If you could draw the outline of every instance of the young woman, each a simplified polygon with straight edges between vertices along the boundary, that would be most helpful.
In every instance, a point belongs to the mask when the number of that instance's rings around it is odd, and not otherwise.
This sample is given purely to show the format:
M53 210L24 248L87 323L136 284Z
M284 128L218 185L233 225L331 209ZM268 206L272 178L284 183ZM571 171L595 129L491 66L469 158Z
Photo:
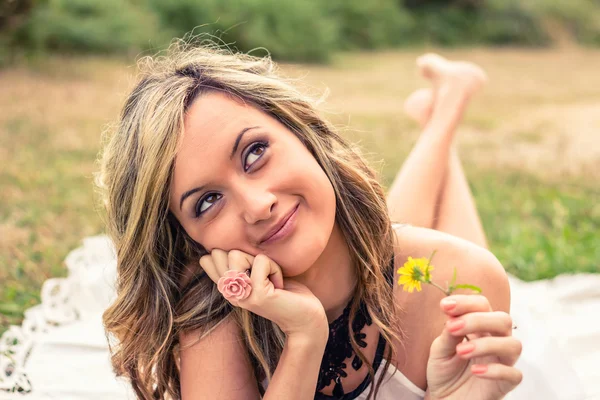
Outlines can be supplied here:
M471 96L485 80L485 74L473 64L451 62L432 54L417 60L423 74L433 82L433 89L417 91L406 103L406 110L424 126L422 134L386 196L372 169L367 166L357 149L336 133L334 128L316 112L315 102L278 75L272 61L200 47L174 51L164 58L148 59L140 80L126 100L117 129L104 150L99 183L104 192L109 231L118 252L118 298L104 314L105 329L118 340L111 349L113 365L118 374L128 376L139 398L228 399L501 399L523 379L514 365L521 352L521 343L512 336L509 284L503 268L485 246L485 238L467 183L452 144L453 133ZM447 298L439 290L427 286L417 293L406 293L396 282L396 270L410 258L428 257L435 251L435 281L451 281L454 266L462 279L483 289L481 296L460 292ZM238 274L244 296L224 290L223 279Z

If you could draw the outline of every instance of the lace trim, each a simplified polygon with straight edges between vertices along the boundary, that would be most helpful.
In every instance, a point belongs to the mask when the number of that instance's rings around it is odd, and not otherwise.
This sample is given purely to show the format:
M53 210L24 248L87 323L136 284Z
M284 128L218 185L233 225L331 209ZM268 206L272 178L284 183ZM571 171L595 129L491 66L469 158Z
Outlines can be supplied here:
M65 278L50 278L43 283L41 291L41 303L26 310L24 320L21 326L12 325L0 338L0 392L19 393L31 393L34 388L26 372L26 365L29 355L38 341L52 330L98 313L106 309L113 299L115 290L107 290L107 284L112 288L112 283L116 281L116 266L106 267L112 263L117 263L114 248L106 235L85 238L82 246L70 252L65 261L69 275Z
M354 356L351 363L353 370L359 370L362 366L363 362L352 348L350 340L350 334L349 317L350 307L353 299L351 299L345 308L341 316L328 325L330 332L322 360L316 388L317 394L326 387L328 387L334 380L335 384L333 391L333 396L339 397L344 395L344 390L340 379L349 376L345 370L347 367L345 360ZM352 333L359 347L364 348L368 345L365 340L366 334L361 332L365 325L372 326L372 319L368 312L365 302L361 301L359 308L352 324ZM393 283L393 256L386 272L386 279L391 286ZM378 346L378 348L381 344L381 339Z
M317 385L317 391L320 391L335 381L333 396L342 396L344 392L340 377L347 377L345 370L347 366L344 360L353 356L352 367L356 370L360 369L363 363L361 359L354 352L350 342L349 321L348 321L351 302L343 310L343 314L330 324L330 331L323 358L321 364ZM352 332L357 343L361 348L365 348L368 344L364 341L366 334L359 332L367 325L371 326L372 320L363 301L361 304L352 325Z
M371 382L370 376L371 375L367 374L361 384L353 390L351 392L343 394L341 397L337 396L332 396L324 394L320 392L316 392L314 399L317 400L329 400L333 399L340 400L352 400L359 396L368 387ZM383 360L386 343L387 343L384 337L380 334L375 356L372 366L376 374Z

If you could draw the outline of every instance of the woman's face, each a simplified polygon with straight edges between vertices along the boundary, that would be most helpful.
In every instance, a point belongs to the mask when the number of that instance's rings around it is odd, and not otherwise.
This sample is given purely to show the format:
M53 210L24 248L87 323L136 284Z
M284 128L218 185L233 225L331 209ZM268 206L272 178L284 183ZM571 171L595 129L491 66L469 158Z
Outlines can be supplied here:
M327 245L335 223L335 195L329 180L313 156L292 132L274 118L249 105L245 105L221 93L210 92L197 98L190 107L185 118L181 149L176 158L170 194L170 209L191 238L205 247L209 252L216 248L228 251L235 249L254 255L264 253L281 266L285 275L291 277L306 271L319 257ZM276 240L264 241L265 236L296 208L290 233Z

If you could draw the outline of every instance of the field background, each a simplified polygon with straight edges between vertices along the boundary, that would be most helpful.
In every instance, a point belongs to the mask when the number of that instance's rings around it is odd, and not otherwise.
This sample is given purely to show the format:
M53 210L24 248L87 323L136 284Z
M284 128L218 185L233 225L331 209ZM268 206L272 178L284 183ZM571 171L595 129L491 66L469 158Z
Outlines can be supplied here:
M525 280L548 279L561 273L600 272L600 73L600 51L573 47L549 50L493 49L478 48L466 50L432 49L449 58L470 60L483 66L491 79L486 89L475 97L457 135L457 143L492 249L508 271ZM92 181L102 132L117 117L122 100L134 81L135 65L116 58L53 56L6 68L0 72L0 292L0 333L22 320L24 309L40 302L40 286L46 278L65 276L64 257L81 243L82 237L103 233L99 203ZM323 110L353 140L359 142L388 187L419 133L418 127L401 112L404 99L414 90L428 84L416 72L415 59L423 50L338 53L329 65L283 64L282 69L291 76L302 76L318 93L328 88L332 91Z

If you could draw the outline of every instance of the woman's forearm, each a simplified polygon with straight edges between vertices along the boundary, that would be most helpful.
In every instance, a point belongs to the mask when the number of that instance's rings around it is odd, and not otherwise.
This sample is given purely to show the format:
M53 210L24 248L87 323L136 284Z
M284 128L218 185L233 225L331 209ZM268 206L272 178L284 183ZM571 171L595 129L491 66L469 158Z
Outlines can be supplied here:
M288 336L281 355L279 362L270 382L263 398L265 400L277 400L281 399L298 400L312 400L314 398L319 371L326 344L326 338L303 336Z

